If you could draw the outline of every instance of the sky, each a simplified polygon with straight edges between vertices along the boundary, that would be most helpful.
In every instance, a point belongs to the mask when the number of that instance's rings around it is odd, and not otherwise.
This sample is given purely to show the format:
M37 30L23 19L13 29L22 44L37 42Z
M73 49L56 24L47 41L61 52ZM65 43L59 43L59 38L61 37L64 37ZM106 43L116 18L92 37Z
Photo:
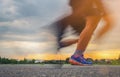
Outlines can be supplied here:
M56 44L54 35L52 33L48 27L50 27L50 23L51 24L63 17L70 14L71 12L71 8L68 4L69 0L22 0L0 0L0 55L1 57L5 57L19 59L27 58L32 59L32 58L39 59L52 59L55 57L54 52L56 52ZM86 57L99 58L116 58L119 56L120 52L120 26L120 9L117 7L120 7L120 1L118 0L103 0L104 5L108 8L111 15L112 17L113 15L114 22L115 22L112 30L105 34L104 37L97 41L93 38L95 37L97 32L101 26L102 22L102 19L92 38L89 44L85 53ZM57 56L60 57L65 58L70 56L75 50L76 44L62 49L61 50L60 55ZM73 35L69 35L72 33L68 32L69 38L75 37Z

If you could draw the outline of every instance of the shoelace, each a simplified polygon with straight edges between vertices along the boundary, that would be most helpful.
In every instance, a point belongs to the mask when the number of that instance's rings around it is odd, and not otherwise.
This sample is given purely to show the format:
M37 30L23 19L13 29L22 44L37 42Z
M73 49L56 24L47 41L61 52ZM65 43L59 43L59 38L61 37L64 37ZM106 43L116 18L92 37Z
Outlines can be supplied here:
M81 55L79 58L83 60L85 62L87 62L85 58L84 59L84 55Z

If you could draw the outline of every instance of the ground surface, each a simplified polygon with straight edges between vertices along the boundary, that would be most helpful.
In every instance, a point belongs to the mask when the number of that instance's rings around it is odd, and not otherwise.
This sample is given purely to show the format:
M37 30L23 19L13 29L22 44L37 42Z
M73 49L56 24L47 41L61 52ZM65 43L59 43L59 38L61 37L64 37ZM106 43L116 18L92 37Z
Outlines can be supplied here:
M101 65L85 66L75 66L67 65L63 65L63 66L61 69L59 65L0 65L0 77L120 77L120 66L109 66Z

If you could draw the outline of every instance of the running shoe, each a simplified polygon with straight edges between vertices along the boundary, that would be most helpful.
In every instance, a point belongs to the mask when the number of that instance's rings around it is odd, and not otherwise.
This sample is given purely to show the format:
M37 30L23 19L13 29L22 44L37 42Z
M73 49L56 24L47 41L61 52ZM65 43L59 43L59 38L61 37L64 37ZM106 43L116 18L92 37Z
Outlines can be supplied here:
M83 55L77 56L77 57L74 55L73 54L69 60L70 64L75 65L85 66L86 65L92 65L92 62L91 61L87 61L84 57Z

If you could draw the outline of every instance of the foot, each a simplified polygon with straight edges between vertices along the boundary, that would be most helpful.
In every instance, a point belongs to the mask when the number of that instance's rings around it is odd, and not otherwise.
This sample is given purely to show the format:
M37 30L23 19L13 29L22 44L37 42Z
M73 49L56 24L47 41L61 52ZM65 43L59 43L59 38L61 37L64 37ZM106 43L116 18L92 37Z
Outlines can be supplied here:
M92 62L88 61L87 62L83 55L77 56L74 55L70 57L72 58L69 59L70 64L75 65L85 66L86 65L92 65Z

